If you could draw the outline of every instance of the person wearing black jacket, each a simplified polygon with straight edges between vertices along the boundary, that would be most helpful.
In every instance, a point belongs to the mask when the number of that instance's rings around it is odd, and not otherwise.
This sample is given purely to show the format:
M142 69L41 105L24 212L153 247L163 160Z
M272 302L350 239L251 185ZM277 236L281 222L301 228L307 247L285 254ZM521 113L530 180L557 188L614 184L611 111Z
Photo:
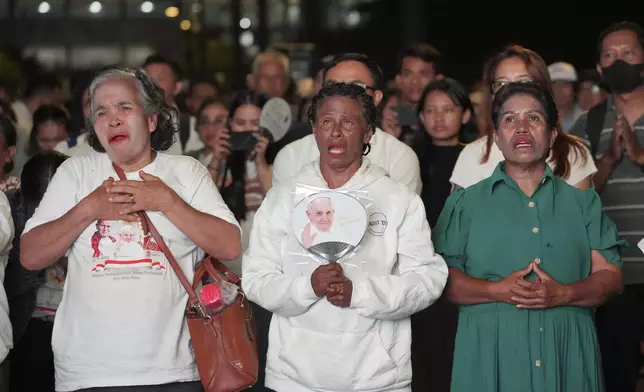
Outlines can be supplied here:
M68 157L54 151L35 154L25 165L21 175L22 185L20 189L11 191L6 194L10 203L15 227L15 236L6 271L4 282L10 310L10 320L12 325L14 346L10 354L10 391L54 391L54 362L51 342L53 327L53 312L38 311L38 290L46 284L49 270L31 271L24 269L20 263L20 237L27 221L33 214L56 170Z
M476 122L472 105L463 87L453 79L445 78L428 83L420 98L417 113L420 121L418 134L414 139L412 147L418 156L423 187L421 195L425 208L428 222L433 229L452 188L449 180L459 154L464 147L463 140L476 133ZM450 392L451 370L458 315L456 306L449 302L445 297L441 298L428 308L412 316L412 364L413 370L412 391L423 391Z

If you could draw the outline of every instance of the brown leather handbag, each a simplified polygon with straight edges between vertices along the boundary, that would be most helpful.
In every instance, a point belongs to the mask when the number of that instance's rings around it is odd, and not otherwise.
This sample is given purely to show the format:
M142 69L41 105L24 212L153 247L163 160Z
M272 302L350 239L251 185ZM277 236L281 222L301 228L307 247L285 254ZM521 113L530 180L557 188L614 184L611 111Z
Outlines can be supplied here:
M139 212L144 232L149 232L163 252L189 297L186 312L187 322L199 375L205 392L237 392L253 386L257 382L258 372L258 357L256 341L256 330L251 307L241 288L241 279L217 259L207 256L196 269L193 284L191 285L163 239L145 212ZM203 278L209 278L215 282L228 282L239 286L239 294L236 301L215 316L211 316L207 314L197 294ZM114 164L115 171L122 180L126 179L124 172Z

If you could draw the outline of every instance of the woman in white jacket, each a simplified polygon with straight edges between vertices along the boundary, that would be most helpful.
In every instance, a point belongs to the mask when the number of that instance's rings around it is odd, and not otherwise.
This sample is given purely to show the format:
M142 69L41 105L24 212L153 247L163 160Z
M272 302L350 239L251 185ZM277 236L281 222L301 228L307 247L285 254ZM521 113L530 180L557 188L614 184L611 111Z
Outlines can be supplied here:
M256 215L249 247L243 259L243 286L248 298L274 313L270 328L266 375L266 386L280 392L339 391L409 391L412 374L410 357L411 331L409 316L427 307L441 295L447 279L447 269L444 260L434 252L429 228L421 199L404 186L390 179L386 172L362 157L369 152L369 140L375 128L376 110L372 99L359 85L339 83L326 86L314 98L308 113L321 157L305 167L294 179L271 189ZM298 186L353 192L368 193L369 229L351 263L359 268L342 268L341 263L320 265L308 257L291 229L291 213L300 196L295 191Z

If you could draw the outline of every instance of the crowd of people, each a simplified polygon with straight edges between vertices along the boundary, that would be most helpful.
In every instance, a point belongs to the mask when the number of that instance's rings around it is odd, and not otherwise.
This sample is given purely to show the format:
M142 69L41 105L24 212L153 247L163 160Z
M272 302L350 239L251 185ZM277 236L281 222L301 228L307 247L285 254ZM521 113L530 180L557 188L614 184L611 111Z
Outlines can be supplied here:
M107 67L76 85L69 103L65 104L59 79L47 74L31 79L21 95L0 102L0 263L5 290L0 290L0 391L202 392L185 318L187 295L156 241L147 231L137 212L146 211L189 280L205 254L224 262L241 276L243 292L252 303L261 372L252 390L286 392L332 391L635 392L644 353L644 195L644 31L635 23L620 21L599 34L596 69L580 72L564 61L548 65L538 53L520 45L509 45L495 52L484 65L480 83L469 89L453 78L438 49L426 44L413 45L399 53L397 74L389 90L379 65L364 54L346 53L326 57L318 66L312 91L306 97L295 94L287 55L270 51L256 55L246 89L227 96L213 79L194 77L187 88L178 64L156 54L138 68ZM344 259L330 263L308 251L344 217L326 196L307 205L308 229L293 230L294 206L314 193L355 195L368 216L362 242ZM284 137L277 138L261 123L265 106L276 99L286 100L294 122Z

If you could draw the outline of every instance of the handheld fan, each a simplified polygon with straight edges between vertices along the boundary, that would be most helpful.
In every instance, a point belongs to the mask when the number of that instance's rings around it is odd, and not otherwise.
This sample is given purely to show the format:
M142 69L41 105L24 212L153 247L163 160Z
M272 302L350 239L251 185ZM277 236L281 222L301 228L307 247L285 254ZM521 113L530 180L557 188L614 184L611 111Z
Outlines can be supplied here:
M260 115L260 126L266 129L271 133L273 142L279 141L288 131L292 123L292 118L291 109L288 103L283 98L273 98L268 100L262 109Z
M345 193L330 191L326 191L311 195L297 204L293 212L292 224L294 235L302 246L310 253L315 256L331 263L335 263L356 249L362 240L367 229L367 213L365 208L359 200Z

